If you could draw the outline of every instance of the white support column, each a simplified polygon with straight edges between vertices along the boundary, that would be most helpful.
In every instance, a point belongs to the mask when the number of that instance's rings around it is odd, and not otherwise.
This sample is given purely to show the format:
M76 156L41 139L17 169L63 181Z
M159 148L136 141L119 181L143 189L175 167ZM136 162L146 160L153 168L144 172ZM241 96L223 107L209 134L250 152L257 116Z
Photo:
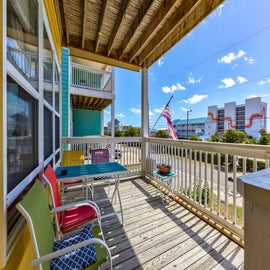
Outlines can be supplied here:
M101 136L104 136L104 110L102 110L101 113L101 119L100 132Z
M114 138L115 136L115 69L113 66L111 71L112 73L112 92L114 95L114 97L112 101L111 108L111 137ZM111 143L111 154L110 161L114 161L115 155L114 156L115 150L115 142Z
M115 137L115 69L116 68L112 67L112 92L114 95L114 99L112 100L111 109L111 136L114 137Z
M141 104L142 108L141 121L141 136L144 138L149 136L149 111L148 90L148 68L146 67L146 63L144 63L144 65L141 71L142 75L141 94ZM149 153L148 144L143 139L142 144L142 167L143 177L146 172L146 160L149 155Z
M149 111L148 92L148 68L144 65L141 72L142 74L142 91L141 102L142 106L141 123L141 136L144 137L148 137L149 135Z

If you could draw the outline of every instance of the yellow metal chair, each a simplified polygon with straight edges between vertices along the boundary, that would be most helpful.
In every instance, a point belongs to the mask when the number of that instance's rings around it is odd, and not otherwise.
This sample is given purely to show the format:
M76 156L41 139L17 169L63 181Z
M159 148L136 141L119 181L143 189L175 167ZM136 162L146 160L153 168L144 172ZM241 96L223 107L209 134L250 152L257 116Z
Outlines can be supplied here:
M63 153L61 165L64 166L68 166L75 165L84 164L84 154L83 150L64 150Z
M64 150L63 152L61 166L68 166L84 164L84 159L85 161L84 155L84 151L82 150ZM79 199L89 198L88 197L88 189L87 184L82 180L75 180L73 181L66 181L61 182L61 193L62 197L66 200L68 200L67 196L65 196L65 192L68 188L73 187L71 188L82 187L85 189L85 196L82 196L84 197Z

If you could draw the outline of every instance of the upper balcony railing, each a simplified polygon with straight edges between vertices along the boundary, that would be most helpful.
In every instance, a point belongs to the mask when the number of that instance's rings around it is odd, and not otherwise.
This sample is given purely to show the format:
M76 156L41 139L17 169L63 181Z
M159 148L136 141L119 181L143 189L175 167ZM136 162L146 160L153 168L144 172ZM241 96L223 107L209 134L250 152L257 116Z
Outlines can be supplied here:
M71 65L71 86L75 87L91 89L92 90L99 90L103 91L112 92L112 72L96 69L86 66L73 63Z
M156 165L160 163L171 164L171 170L177 175L173 180L172 187L180 202L181 200L185 205L189 205L189 209L196 209L196 214L200 213L201 217L207 216L208 221L210 220L214 223L221 224L225 230L238 239L233 239L243 246L244 210L243 198L237 191L237 177L255 171L270 167L270 146L237 144L201 142L182 140L173 140L153 138L138 138L120 137L116 138L106 137L88 137L83 138L62 138L62 149L84 149L86 156L86 162L91 162L90 153L92 148L102 148L107 147L111 149L112 154L116 149L120 150L121 157L111 154L112 160L116 159L121 164L128 167L131 174L136 175L145 176L154 183L153 171L156 169Z

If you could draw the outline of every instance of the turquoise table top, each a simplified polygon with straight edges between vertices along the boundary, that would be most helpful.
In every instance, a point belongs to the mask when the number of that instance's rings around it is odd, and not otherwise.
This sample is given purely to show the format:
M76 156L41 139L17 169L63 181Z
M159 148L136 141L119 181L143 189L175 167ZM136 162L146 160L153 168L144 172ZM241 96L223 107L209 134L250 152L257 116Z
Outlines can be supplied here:
M82 177L94 176L103 175L117 174L122 173L128 170L128 169L117 162L106 162L108 163L87 164L82 165L64 166L58 167L56 170L56 176L59 180Z

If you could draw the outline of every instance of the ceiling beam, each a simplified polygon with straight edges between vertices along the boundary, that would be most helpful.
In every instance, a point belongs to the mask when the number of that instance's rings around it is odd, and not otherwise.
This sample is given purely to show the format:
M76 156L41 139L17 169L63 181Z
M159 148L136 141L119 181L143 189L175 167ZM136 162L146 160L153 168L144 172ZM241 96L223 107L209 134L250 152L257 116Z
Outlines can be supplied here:
M82 49L84 49L85 38L86 26L87 10L87 2L89 1L85 0L84 0L83 5L83 9L82 24Z
M130 29L127 34L123 41L122 45L119 51L119 52L120 59L124 52L127 46L134 34L135 34L136 30L141 23L144 17L150 8L154 1L152 0L145 0L140 9L131 26Z
M108 7L109 0L104 0L100 16L99 17L98 27L96 36L95 49L94 48L95 53L97 53L100 40L100 37L102 34L104 18L107 10L107 5Z
M162 9L158 14L151 22L145 30L144 33L134 46L129 56L129 61L131 61L139 54L143 47L147 42L148 40L152 38L152 36L155 32L156 28L160 25L160 23L164 17L168 16L167 15L171 10L174 6L179 0L169 0L164 2Z
M66 43L69 44L69 34L68 30L69 28L68 23L69 22L65 21L66 23L65 27L66 33L65 31L66 35ZM66 16L67 12L67 0L63 0L63 8L64 12L63 10L64 17Z
M68 46L68 48L70 51L70 56L81 58L97 62L105 64L112 66L118 67L134 71L140 71L141 67L137 65L122 61L105 56L94 53L80 49L74 47Z
M148 58L151 53L158 47L175 28L179 27L188 16L196 7L198 2L202 1L200 0L190 0L188 1L182 1L182 4L180 9L179 7L172 17L171 15L168 19L165 25L159 31L156 35L159 38L154 38L149 44L141 53L139 61L140 64L144 62L144 60Z
M117 34L119 30L121 24L127 12L127 8L129 4L130 0L124 0L121 6L120 14L118 16L116 22L114 26L114 28L110 36L110 37L107 48L107 56L109 56L113 47L116 37Z
M183 7L178 9L178 12L171 16L170 19L158 33L158 39L153 39L150 46L144 49L141 53L139 61L139 65L143 63L145 59L149 59L150 55L155 52L154 59L158 59L160 57L173 46L178 42L206 17L209 14L221 4L225 0L212 0L210 5L209 1L207 3L203 0L191 0L187 1L183 1ZM149 66L155 61L149 60ZM162 52L160 49L157 48L162 48ZM168 40L170 41L168 44Z

